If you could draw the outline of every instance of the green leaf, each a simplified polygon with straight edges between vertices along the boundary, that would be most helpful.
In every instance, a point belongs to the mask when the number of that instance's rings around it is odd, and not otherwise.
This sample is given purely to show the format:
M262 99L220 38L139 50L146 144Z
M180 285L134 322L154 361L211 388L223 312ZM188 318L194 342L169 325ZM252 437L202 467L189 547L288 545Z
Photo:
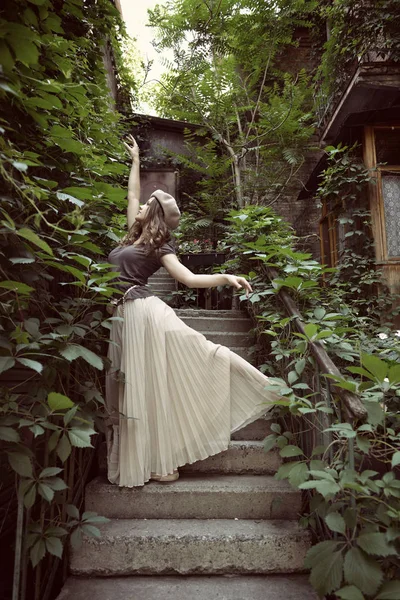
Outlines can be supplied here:
M338 542L331 540L327 540L318 543L310 548L307 552L304 562L304 567L309 569L315 566L319 563L320 558L323 558L327 556L332 556L338 546Z
M12 280L8 280L4 281L0 281L0 288L7 289L11 291L14 291L22 295L29 295L33 290L34 292L34 288L24 283Z
M304 455L303 451L298 447L293 445L286 445L280 452L280 456L285 457L293 457L297 456Z
M300 375L301 375L304 370L306 362L307 361L303 358L295 362L295 370L299 376Z
M70 537L70 541L72 546L72 548L76 550L80 548L82 544L82 533L80 527L77 527L72 533Z
M61 438L57 446L57 451L56 449L57 454L62 462L64 463L68 458L71 452L71 445L68 438L66 434L64 434Z
M325 309L321 307L317 307L314 311L314 315L317 320L322 320L324 317L326 313L326 311Z
M310 340L316 335L318 331L318 327L316 324L312 323L309 323L304 326L304 332L307 338Z
M0 426L0 440L8 442L12 442L19 443L20 441L20 437L17 431L12 428L13 427Z
M43 370L43 365L37 361L35 361L30 359L22 358L17 358L18 362L19 362L25 366L32 369L38 373L40 374Z
M388 377L390 383L393 384L400 383L400 365L395 365L389 368Z
M49 486L52 490L57 491L63 490L67 488L68 487L64 481L64 480L58 477L51 477L53 478L48 478L43 481L45 484Z
M376 532L366 533L358 536L357 541L358 546L368 554L380 556L388 556L396 553L396 549L388 544L384 533Z
M356 587L352 585L350 586L346 586L342 588L339 590L335 591L335 595L342 599L343 600L364 600L364 597L360 590Z
M33 484L24 496L24 506L27 508L32 508L36 500L37 488L38 487L34 484Z
M11 70L14 66L15 62L9 48L5 42L6 41L0 40L0 64L7 70Z
M345 521L343 517L340 513L336 512L331 512L325 516L325 521L331 531L340 533L344 536L346 529L346 525Z
M366 454L368 454L369 450L370 450L371 444L370 440L365 436L357 435L356 438L357 445L360 450Z
M60 539L56 537L45 538L45 543L47 551L51 554L59 558L62 558L63 551L63 547L62 543Z
M12 369L15 364L15 360L9 356L0 356L0 373L4 373L4 371L8 371L8 369Z
M52 411L57 411L62 410L69 409L74 406L74 403L66 396L62 394L56 392L52 392L48 394L47 402L49 406Z
M23 172L27 171L28 167L29 166L25 163L17 161L13 161L12 164L13 167L22 172Z
M393 468L399 464L400 464L400 451L396 451L392 456L392 460L391 462L392 468Z
M368 371L372 373L377 381L383 382L388 373L388 364L376 356L363 353L362 356L362 364Z
M29 457L25 454L17 452L8 452L8 458L11 468L18 474L23 477L32 477L33 475L32 469L32 465Z
M368 413L368 422L373 425L379 425L383 424L385 416L384 409L381 407L380 402L374 401L370 401L362 400Z
M74 519L79 520L80 518L80 516L78 508L74 505L68 504L70 505L66 505L66 511L68 515L69 516Z
M275 434L271 434L267 436L264 441L264 451L267 452L269 451L276 446L276 443L277 437Z
M32 547L30 550L30 557L32 564L33 567L36 567L37 565L42 559L45 555L46 550L45 546L45 542L43 539L39 539Z
M76 205L80 207L84 206L84 202L81 200L69 194L59 192L56 193L58 199L63 200L67 200Z
M383 578L383 574L380 566L377 561L376 561L367 555L359 548L353 547L346 553L344 561L344 573L347 583L352 584L359 588L364 594L372 595L375 594L381 583Z
M400 580L391 580L393 581L388 581L384 583L382 587L379 591L374 600L399 600L400 596Z
M320 596L326 595L339 588L342 582L343 574L343 556L341 551L337 551L330 554L325 554L321 556L319 562L312 568L309 580L311 584Z
M272 423L270 426L271 431L273 431L275 433L280 434L281 432L281 426L277 423Z
M99 370L103 370L103 362L101 358L93 352L82 346L75 344L68 344L66 347L60 350L60 354L69 361L72 361L80 357L82 358L92 366Z
M53 500L54 496L54 492L52 488L51 488L47 485L43 483L39 483L38 486L38 492L43 498L49 502Z
M51 477L59 474L63 469L62 469L58 467L47 467L40 472L39 478Z
M96 433L94 430L90 429L85 430L85 429L72 428L72 429L68 431L69 439L72 446L81 447L93 447L91 443L90 436Z
M297 488L300 484L304 482L308 479L309 471L306 462L302 462L295 465L290 471L288 478L289 482L293 487Z
M12 47L15 53L17 60L21 61L26 66L37 64L39 56L38 48L27 35L27 37L19 37L9 36L8 41ZM32 30L25 28L28 34L32 33Z
M54 254L50 246L43 240L32 230L28 228L24 227L16 231L17 235L29 241L51 256Z
M100 530L96 527L92 525L87 524L83 524L81 530L86 534L92 537L100 538L101 534Z
M337 484L333 482L328 481L324 480L326 481L317 481L316 484L316 490L324 496L325 498L331 495L333 495L339 492L340 492L340 486Z

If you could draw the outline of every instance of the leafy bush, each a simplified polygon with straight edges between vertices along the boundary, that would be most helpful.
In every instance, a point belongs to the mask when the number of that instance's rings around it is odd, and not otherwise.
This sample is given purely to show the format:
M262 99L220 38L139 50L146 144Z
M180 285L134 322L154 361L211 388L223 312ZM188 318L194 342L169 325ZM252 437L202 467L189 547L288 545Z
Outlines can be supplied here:
M100 535L93 524L103 519L89 513L80 514L74 503L81 501L84 475L89 459L81 449L90 448L104 418L102 391L106 346L111 320L103 311L110 295L116 292L113 287L114 274L107 263L107 252L121 234L112 221L125 205L126 190L120 185L127 168L121 163L124 151L120 138L127 128L119 113L114 111L102 53L111 49L118 68L115 83L121 111L126 109L124 88L135 89L135 82L122 65L119 44L126 34L119 14L110 1L43 0L27 3L6 1L2 7L0 42L0 96L1 110L0 171L2 180L0 245L2 280L0 284L1 317L0 360L2 391L0 418L0 437L9 467L17 475L19 500L28 511L26 546L34 568L48 552L61 559L66 538L76 543L82 531L92 535ZM49 595L45 580L35 588L41 599ZM24 533L17 529L17 537Z
M249 276L255 293L250 297L249 309L257 323L264 364L260 368L271 376L269 388L283 396L273 411L277 421L271 425L272 432L265 440L265 450L276 448L286 461L275 474L278 479L288 479L292 486L305 491L303 514L299 523L312 529L316 543L307 554L305 566L311 569L310 581L321 597L335 593L334 597L351 600L400 598L400 483L397 476L400 462L400 428L398 407L400 394L400 332L389 327L394 316L388 309L395 300L387 295L384 308L376 292L379 274L368 250L370 239L368 215L362 214L360 232L359 239L361 261L357 260L358 273L349 268L350 253L343 252L337 269L323 267L309 255L296 251L296 238L285 224L268 209L250 207L231 216L232 228L225 240L233 256L231 263L236 270ZM330 149L330 164L322 176L317 201L327 202L333 193L344 207L336 218L354 218L354 207L359 207L369 178L346 148ZM315 352L326 352L347 376L320 370ZM354 418L349 415L344 397L348 393L355 395L366 413L364 418ZM282 293L290 294L299 312L285 313L281 297Z

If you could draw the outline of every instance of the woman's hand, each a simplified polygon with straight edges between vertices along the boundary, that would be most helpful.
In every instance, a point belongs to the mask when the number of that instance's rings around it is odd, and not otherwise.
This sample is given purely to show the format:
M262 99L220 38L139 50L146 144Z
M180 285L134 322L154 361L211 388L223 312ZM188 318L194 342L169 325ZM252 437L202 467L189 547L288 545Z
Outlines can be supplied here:
M134 137L130 134L127 137L132 144L132 146L131 146L123 140L124 145L131 157L133 162L139 162L139 150L138 145Z
M226 276L228 285L230 285L238 289L239 289L243 288L246 292L246 298L248 298L250 293L253 291L251 286L248 281L244 278L233 275L224 275Z

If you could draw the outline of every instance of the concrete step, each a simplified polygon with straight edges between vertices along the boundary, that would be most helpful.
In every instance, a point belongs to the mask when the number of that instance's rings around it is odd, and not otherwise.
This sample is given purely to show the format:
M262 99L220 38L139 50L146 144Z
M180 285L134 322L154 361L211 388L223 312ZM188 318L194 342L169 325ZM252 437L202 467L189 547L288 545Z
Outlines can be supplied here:
M202 317L194 317L182 316L181 319L189 326L198 331L207 332L244 332L248 333L252 327L252 323L250 319L246 318L210 317L212 318Z
M167 270L163 267L161 267L151 276L161 277L159 276L164 276L171 277Z
M243 428L237 431L231 435L231 440L234 441L244 440L248 441L255 440L264 440L266 436L271 433L270 424L275 420L268 416L260 418Z
M203 309L189 308L187 309L176 309L175 312L180 318L189 317L220 318L218 319L227 318L248 318L245 312L238 310L211 310Z
M310 534L294 521L279 520L273 521L227 520L199 520L121 519L111 521L99 527L102 533L101 538L85 538L80 549L71 551L71 574L83 576L109 576L170 574L197 575L291 573L302 572L305 555L310 546Z
M301 493L290 486L287 481L278 481L269 475L191 475L184 474L178 480L169 484L162 484L152 481L141 487L132 488L120 487L111 484L102 477L97 477L86 486L85 510L94 511L108 518L123 519L274 519L297 519L301 508Z
M250 350L251 346L241 347L233 347L235 346L231 347L230 348L231 351L237 354L247 361L253 364L253 354ZM208 334L206 337L208 338Z
M150 287L153 291L155 290L159 292L166 292L175 291L176 289L175 283L172 281L173 282L168 282L160 284L160 283L154 284L156 283L150 282Z
M250 346L252 343L251 337L248 332L244 332L208 331L201 331L202 334L210 341L216 344L223 345L231 349L241 347L241 348Z
M229 448L225 451L205 459L179 468L180 473L241 474L252 474L256 475L269 474L274 474L280 466L282 461L277 451L264 452L264 443L259 438L264 439L269 432L268 426L268 422L259 419L257 422L250 425L232 435L235 440L230 442ZM107 452L106 443L104 442L99 446L98 459L99 472L105 474L107 470ZM246 431L250 431L248 435L258 438L248 442L244 437Z
M151 577L141 576L106 579L100 578L84 578L70 577L66 582L57 600L86 600L90 598L96 600L229 600L317 600L318 596L308 583L308 575L264 575L238 576L167 576Z
M149 283L152 285L156 285L160 283L174 283L175 285L175 279L174 279L168 275L168 277L149 277L148 282Z
M194 463L179 468L180 473L202 473L237 474L270 475L275 473L282 464L282 460L277 451L265 452L263 441L231 441L228 450Z

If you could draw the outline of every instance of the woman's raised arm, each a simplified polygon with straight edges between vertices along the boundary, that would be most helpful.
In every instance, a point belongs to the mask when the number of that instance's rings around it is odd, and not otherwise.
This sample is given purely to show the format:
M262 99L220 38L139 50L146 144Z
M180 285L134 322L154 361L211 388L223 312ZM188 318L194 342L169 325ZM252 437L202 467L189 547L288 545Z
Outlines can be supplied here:
M139 149L135 138L129 134L128 139L132 142L132 146L128 145L124 140L123 142L132 159L132 164L128 184L128 191L127 195L128 201L127 214L128 230L134 224L136 216L139 210L140 192L140 173L139 168L140 164L139 153Z

